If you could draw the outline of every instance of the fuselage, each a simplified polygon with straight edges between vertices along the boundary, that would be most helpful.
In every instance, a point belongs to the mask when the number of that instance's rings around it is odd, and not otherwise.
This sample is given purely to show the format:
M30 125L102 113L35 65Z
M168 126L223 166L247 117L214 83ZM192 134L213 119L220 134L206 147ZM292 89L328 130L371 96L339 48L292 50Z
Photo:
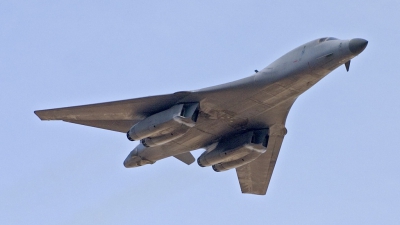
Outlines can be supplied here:
M285 122L291 106L300 95L332 71L350 60L361 52L366 47L367 41L360 39L341 40L334 38L321 38L304 44L287 53L260 71L248 77L235 81L194 91L179 102L200 102L200 112L198 122L185 135L159 148L142 148L140 155L152 162L166 157L209 146L225 136L230 136L251 129L260 129L269 128L276 125L284 128Z
M347 40L341 40L334 38L321 38L302 45L285 54L260 71L242 79L219 85L192 91L185 91L168 94L93 104L34 111L41 120L57 120L126 133L127 138L131 141L141 141L124 160L124 166L129 168L152 164L158 160L172 156L188 165L196 161L190 151L202 148L206 150L197 158L198 165L202 167L210 166L217 172L236 169L242 192L262 195L266 193L287 130L285 124L290 109L299 96L336 68L343 64L348 72L350 65L350 60L364 50L368 44L366 40L358 38Z
M359 53L354 53L350 51L349 44L351 40L341 40L334 38L321 38L309 42L302 45L285 54L257 73L243 79L224 84L198 90L194 92L203 98L195 100L203 101L202 111L205 112L210 108L210 113L215 115L216 108L229 111L237 118L241 118L248 121L247 128L262 127L268 127L278 122L271 112L269 117L264 115L269 111L280 110L285 110L289 111L290 107L297 98L299 96L336 68L349 61ZM213 96L214 92L225 97L219 97L217 102L214 101ZM286 116L280 120L280 124L285 124ZM212 106L207 107L208 103Z
M241 89L245 89L249 87L256 91L268 87L278 81L284 87L293 87L289 89L297 90L300 94L307 90L305 87L309 87L313 85L302 85L314 80L314 84L336 68L358 55L351 52L349 48L349 42L352 40L341 40L334 38L320 38L304 44L294 49L282 56L260 71L248 77L235 81L194 91L196 92L206 93L216 91L227 91Z

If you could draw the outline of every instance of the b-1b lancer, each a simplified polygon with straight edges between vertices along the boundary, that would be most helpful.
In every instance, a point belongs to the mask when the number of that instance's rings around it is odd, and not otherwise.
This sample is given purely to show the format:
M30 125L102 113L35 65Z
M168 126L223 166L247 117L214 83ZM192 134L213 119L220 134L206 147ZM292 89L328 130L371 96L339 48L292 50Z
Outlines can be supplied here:
M124 161L124 166L128 168L152 164L161 159L172 156L189 165L195 161L190 151L202 148L206 150L196 159L201 168L210 166L217 172L236 169L242 193L265 195L276 163L283 139L286 133L285 122L291 106L300 95L332 71L344 64L348 72L350 65L350 60L362 52L368 44L366 40L358 38L344 40L328 37L314 40L298 47L284 55L263 69L246 78L223 84L193 91L185 91L162 95L80 106L34 111L41 120L58 120L125 133L130 141L141 141L130 153Z

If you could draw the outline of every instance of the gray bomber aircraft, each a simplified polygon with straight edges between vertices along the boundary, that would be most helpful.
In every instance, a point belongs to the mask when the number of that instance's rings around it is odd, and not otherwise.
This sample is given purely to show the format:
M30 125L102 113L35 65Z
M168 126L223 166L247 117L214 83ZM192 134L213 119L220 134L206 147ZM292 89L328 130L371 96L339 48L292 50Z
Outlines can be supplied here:
M248 77L235 81L194 91L184 91L171 94L71 107L34 111L41 120L58 120L125 133L130 141L140 140L139 144L130 153L124 161L124 166L128 168L152 164L161 159L172 156L188 165L196 161L190 151L205 148L204 153L196 160L201 167L212 166L214 171L219 172L235 168L242 192L261 195L265 195L276 163L283 139L286 133L285 122L291 106L300 95L328 74L343 64L348 72L351 60L365 49L368 43L366 40L358 38L346 40L329 37L317 39L304 44L287 53L263 69Z

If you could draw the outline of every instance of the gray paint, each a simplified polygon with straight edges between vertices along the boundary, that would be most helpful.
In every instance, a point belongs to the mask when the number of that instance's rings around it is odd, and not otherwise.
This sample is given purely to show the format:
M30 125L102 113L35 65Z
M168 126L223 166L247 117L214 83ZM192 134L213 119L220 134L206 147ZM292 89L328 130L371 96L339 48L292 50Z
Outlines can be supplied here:
M299 96L333 70L349 61L365 49L368 42L362 39L341 40L329 38L322 38L304 44L284 55L254 75L239 80L224 84L193 91L179 92L173 94L82 106L34 111L43 120L61 120L125 133L135 124L145 118L169 108L179 103L200 102L200 113L196 125L188 130L183 136L165 144L142 149L142 156L152 163L170 156L178 155L181 160L187 163L192 161L190 155L184 153L211 145L222 138L237 134L250 129L260 129L269 128L270 140L266 152L252 162L236 169L241 187L243 193L265 194L273 171L286 130L285 125L287 116L292 105Z

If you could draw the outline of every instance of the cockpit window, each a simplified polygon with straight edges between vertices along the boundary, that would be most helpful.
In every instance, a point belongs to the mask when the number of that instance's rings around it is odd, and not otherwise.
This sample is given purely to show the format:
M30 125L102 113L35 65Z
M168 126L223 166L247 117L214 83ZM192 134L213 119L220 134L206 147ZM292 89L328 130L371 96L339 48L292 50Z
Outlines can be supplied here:
M327 38L321 38L321 40L320 38L318 42L321 43L325 41L326 41Z
M318 40L318 43L321 43L326 41L335 40L339 40L337 38L331 37L324 37L326 38L322 38Z

